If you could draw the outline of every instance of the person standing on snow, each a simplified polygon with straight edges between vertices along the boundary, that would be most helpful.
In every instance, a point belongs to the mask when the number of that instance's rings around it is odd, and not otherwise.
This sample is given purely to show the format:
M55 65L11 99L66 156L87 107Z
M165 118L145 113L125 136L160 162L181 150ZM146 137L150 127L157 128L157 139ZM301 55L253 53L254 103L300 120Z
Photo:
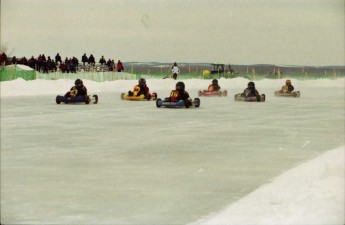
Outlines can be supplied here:
M174 64L171 69L173 74L172 77L172 78L176 80L177 79L177 75L181 72L180 71L178 67L176 62L174 62Z
M123 63L119 60L118 59L117 68L117 72L120 72L124 70Z

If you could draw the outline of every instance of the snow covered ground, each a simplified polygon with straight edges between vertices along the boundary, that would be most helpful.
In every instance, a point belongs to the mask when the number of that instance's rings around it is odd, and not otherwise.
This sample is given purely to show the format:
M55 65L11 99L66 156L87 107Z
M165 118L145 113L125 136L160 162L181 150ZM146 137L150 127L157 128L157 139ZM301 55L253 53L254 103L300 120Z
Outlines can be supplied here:
M344 106L344 79L330 80L293 80L294 87L301 92L301 98L277 98L272 93L283 85L283 80L262 80L255 83L259 91L266 94L267 103L246 103L233 101L233 94L243 91L249 80L237 79L220 79L220 85L228 91L228 97L201 98L201 107L197 109L157 109L154 102L129 102L120 100L120 93L133 87L137 81L124 80L100 83L84 80L90 93L99 94L100 102L96 105L55 105L55 95L65 93L73 84L72 80L41 80L29 81L19 80L1 83L1 223L10 224L228 224L344 224ZM157 92L159 97L166 97L175 84L174 80L147 80L150 90ZM195 98L198 90L206 88L210 80L191 79L185 80L187 91Z

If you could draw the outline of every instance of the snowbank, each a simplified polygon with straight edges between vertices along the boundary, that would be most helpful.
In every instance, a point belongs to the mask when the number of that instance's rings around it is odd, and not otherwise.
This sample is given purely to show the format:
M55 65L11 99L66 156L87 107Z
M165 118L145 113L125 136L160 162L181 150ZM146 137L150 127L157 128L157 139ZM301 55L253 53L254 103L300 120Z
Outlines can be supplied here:
M323 225L328 224L344 224L344 159L345 146L329 151L316 158L286 172L273 180L272 183L264 185L245 197L232 204L220 212L209 216L192 224L214 225L229 224L258 224L273 225L294 224L298 225L303 224Z
M15 68L16 67L22 70L32 71L33 69L30 67L25 65L20 64L14 65L5 66L9 68L11 67Z
M40 80L26 81L20 78L12 81L5 81L0 83L1 87L1 96L24 96L31 95L64 94L68 89L74 85L74 80L67 79L51 80ZM133 88L137 81L135 80L119 80L113 81L97 82L85 79L84 82L85 85L91 93L106 92L125 92ZM292 82L296 90L300 90L307 87L345 87L345 78L340 78L335 80L324 79L314 80L309 80L301 81L292 79ZM148 79L147 83L151 91L165 91L174 89L176 81L171 79ZM226 79L222 78L218 80L223 89L242 91L247 86L248 80L243 78ZM195 79L184 80L187 90L193 90L206 89L210 82L210 80ZM276 80L264 79L265 80L255 81L256 85L259 90L262 88L272 88L276 87L278 89L285 83L285 79Z

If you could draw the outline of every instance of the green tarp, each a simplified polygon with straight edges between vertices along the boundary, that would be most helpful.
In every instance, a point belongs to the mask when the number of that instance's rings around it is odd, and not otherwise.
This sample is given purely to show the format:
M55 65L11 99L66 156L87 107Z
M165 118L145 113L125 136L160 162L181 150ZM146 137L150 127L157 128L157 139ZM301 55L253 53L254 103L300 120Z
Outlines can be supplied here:
M0 81L8 81L20 78L27 80L34 80L36 79L35 70L25 70L20 68L20 67L13 65L9 66L1 66L0 69Z

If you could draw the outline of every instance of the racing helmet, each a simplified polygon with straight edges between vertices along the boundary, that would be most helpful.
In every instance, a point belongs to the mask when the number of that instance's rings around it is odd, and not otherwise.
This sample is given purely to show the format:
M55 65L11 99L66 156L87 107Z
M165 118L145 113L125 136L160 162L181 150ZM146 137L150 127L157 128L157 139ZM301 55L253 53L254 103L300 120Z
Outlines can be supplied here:
M146 84L146 80L144 78L140 78L142 79L139 79L139 85L145 86Z
M251 82L248 83L248 88L255 88L255 83L251 81Z
M179 91L184 91L185 89L185 84L182 82L178 82L176 85L176 90Z
M79 87L83 86L83 81L80 79L76 79L75 82L75 86L79 86Z

